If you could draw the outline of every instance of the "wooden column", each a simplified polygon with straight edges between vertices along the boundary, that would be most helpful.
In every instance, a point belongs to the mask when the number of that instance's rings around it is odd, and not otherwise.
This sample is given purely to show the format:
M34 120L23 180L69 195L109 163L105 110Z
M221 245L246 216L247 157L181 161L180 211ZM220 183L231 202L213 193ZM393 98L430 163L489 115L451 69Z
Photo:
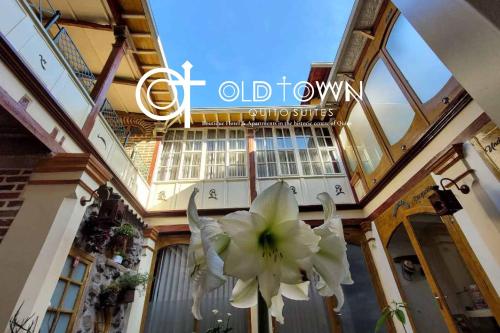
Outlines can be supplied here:
M98 114L101 108L118 69L121 61L127 50L126 35L126 27L122 26L118 26L114 28L115 36L115 42L106 62L90 95L95 103L91 111L86 120L82 130L84 134L88 137L93 127Z
M252 127L252 129L247 129L247 156L249 168L249 176L250 198L251 203L255 199L257 195L256 186L256 175L255 152L256 148L255 143L255 131Z
M148 176L147 181L149 185L151 185L154 177L154 172L158 156L159 152L160 145L161 141L161 137L157 137L156 139L155 146L153 154L148 173Z

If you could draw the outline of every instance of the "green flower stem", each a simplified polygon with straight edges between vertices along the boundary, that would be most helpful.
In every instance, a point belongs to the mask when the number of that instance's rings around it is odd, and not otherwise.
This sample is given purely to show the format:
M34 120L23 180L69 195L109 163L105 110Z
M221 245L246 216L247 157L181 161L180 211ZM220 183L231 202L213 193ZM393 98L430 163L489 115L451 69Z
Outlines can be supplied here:
M258 314L258 333L269 333L269 314L267 305L259 290L258 293L258 310L257 308Z

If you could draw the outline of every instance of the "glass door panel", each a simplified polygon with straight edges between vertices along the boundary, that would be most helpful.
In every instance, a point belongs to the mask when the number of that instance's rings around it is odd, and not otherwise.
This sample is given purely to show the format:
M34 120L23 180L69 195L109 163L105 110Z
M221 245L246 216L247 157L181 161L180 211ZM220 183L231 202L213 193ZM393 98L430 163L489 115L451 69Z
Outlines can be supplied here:
M479 333L500 331L493 316L473 279L445 225L438 216L429 214L417 214L408 218L426 261L443 295L453 319L460 332L470 332Z
M403 224L400 224L394 232L387 246L388 254L392 259L396 274L399 281L400 288L407 303L407 310L412 318L415 328L417 332L436 333L448 332L448 328L441 314L440 306L435 297L423 271L422 267Z

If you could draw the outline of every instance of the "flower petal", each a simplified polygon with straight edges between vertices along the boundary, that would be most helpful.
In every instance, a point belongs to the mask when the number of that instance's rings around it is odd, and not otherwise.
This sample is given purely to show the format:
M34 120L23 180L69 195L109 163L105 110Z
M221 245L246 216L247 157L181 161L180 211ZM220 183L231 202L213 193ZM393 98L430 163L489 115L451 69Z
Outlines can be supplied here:
M306 281L301 283L293 285L289 284L284 284L283 282L280 286L280 291L283 296L292 300L305 301L309 300L309 288L310 282Z
M188 251L188 265L191 275L193 303L192 310L193 314L197 319L201 319L200 307L201 299L205 293L212 291L222 285L226 280L223 273L223 269L224 263L218 253L218 251L223 251L229 243L229 237L223 233L216 220L198 216L195 200L197 189L195 189L190 198L188 208L188 219L190 227L192 231L192 239Z
M266 189L258 195L251 205L250 212L257 214L264 218L272 224L284 221L297 220L298 218L298 204L296 199L286 182L279 181Z
M269 309L272 303L271 299L278 294L280 285L280 276L279 269L278 265L275 265L273 261L267 260L264 268L258 277L259 290L267 305Z
M225 254L224 271L225 274L239 278L239 279L248 280L252 278L256 278L260 273L262 271L263 263L262 255L256 252L250 252L241 250L232 240L229 245Z
M252 214L247 211L237 211L226 215L219 220L219 222L223 230L232 237L235 234L242 232L247 232L252 229L254 229L254 223L252 219Z
M319 280L315 286L321 296L329 296L336 295L338 303L336 310L340 309L344 301L343 291L340 284L352 284L352 281L347 258L347 249L343 231L342 221L340 217L334 215L336 210L333 200L329 194L325 193L321 193L317 196L323 206L325 216L325 220L324 224L314 229L315 234L321 237L319 244L320 249L312 258L313 269L319 276Z
M275 317L278 322L283 325L284 323L284 317L282 313L282 312L284 305L283 299L280 292L276 296L272 297L271 302L272 300L272 304L269 310L272 316Z
M319 250L318 244L320 240L320 236L316 235L311 228L311 227L302 221L297 220L295 221L286 221L273 226L272 232L277 235L278 241L278 247L281 253L288 259L301 259L310 257L311 255Z
M253 278L245 281L240 279L236 283L233 289L231 299L230 301L232 306L239 308L248 308L257 305L257 300L258 284L257 279Z
M188 203L187 213L188 221L191 232L199 230L199 216L197 211L197 207L195 202L195 198L197 194L199 191L199 189L195 187L192 192Z
M302 277L301 268L296 261L290 261L285 258L276 263L280 268L280 281L284 283L293 284L297 284L303 281Z

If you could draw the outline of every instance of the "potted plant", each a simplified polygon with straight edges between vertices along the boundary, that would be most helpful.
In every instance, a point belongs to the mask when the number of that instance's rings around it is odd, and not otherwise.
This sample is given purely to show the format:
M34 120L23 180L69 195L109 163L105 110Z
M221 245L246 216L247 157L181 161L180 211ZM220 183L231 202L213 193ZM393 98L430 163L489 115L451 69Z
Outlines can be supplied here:
M114 306L118 303L118 296L120 292L120 286L116 283L114 282L103 288L99 296L99 303L102 308L108 308Z
M378 332L389 318L395 317L400 322L403 327L404 331L407 332L405 325L406 321L406 317L403 309L406 308L406 304L402 302L391 301L393 302L391 304L384 308L380 317L376 323L375 332Z
M117 263L118 264L122 264L123 260L124 260L125 256L124 252L119 250L115 252L113 258L112 257L113 262Z
M130 303L134 301L135 290L138 286L142 286L144 288L148 280L148 274L144 273L129 273L127 272L118 278L117 282L120 288L119 301L121 303Z
M123 224L113 229L113 239L114 247L119 249L125 252L126 247L127 249L128 240L132 238L136 235L136 231L134 227L134 226L128 223L123 223Z

